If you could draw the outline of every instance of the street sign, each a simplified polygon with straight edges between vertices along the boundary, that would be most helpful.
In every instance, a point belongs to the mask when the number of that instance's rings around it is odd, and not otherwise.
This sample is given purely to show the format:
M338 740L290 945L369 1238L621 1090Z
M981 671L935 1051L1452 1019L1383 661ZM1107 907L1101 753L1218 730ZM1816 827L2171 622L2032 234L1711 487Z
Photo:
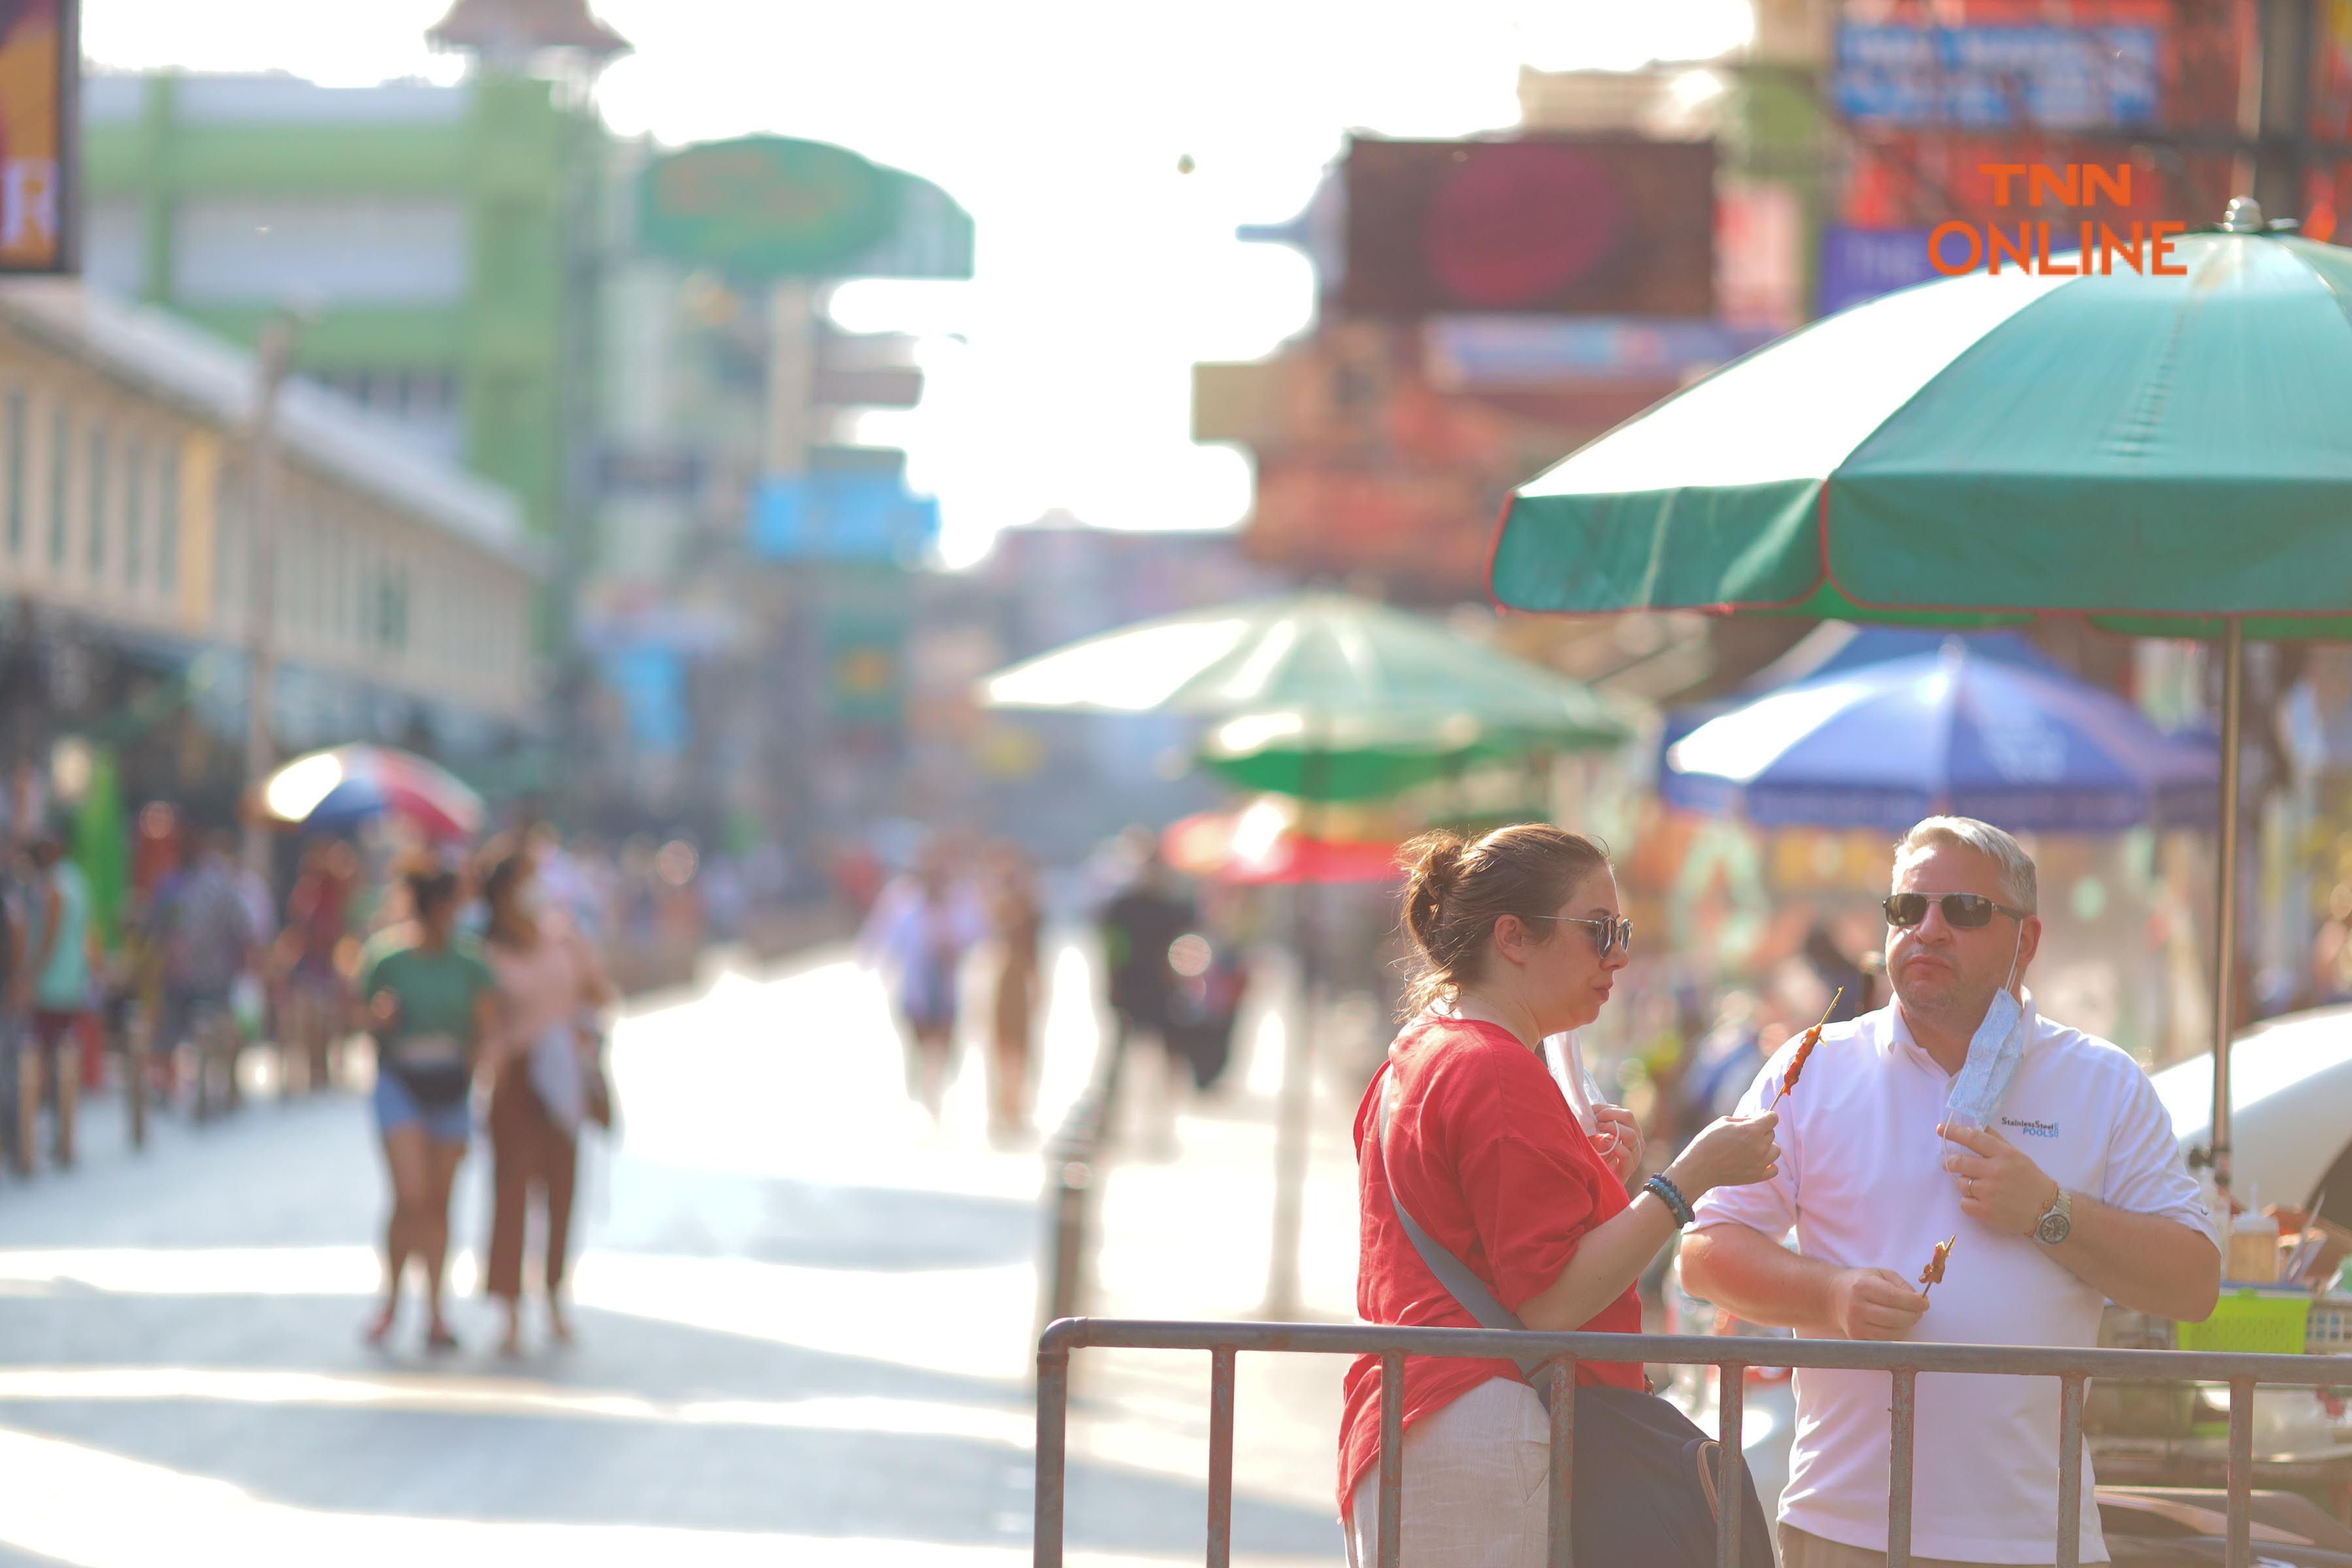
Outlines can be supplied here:
M747 538L754 553L773 560L912 563L929 549L939 534L939 508L935 499L910 493L899 470L816 468L803 474L772 476L761 481L754 494Z
M830 144L773 136L757 136L693 146L653 162L644 172L638 191L641 241L654 253L753 279L810 279L873 277L969 278L971 266L971 220L942 190L914 175L874 164L853 151Z
M811 401L818 405L839 407L912 408L919 404L924 384L923 372L912 366L866 366L836 367L820 364L812 382Z

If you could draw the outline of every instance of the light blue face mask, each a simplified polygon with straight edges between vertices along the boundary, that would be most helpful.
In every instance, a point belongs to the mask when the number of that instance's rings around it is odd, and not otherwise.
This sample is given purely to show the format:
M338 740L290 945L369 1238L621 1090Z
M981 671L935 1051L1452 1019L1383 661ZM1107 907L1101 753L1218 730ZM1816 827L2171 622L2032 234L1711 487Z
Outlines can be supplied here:
M2022 1057L2026 1043L2022 1005L2011 990L2021 948L2022 922L2019 922L2018 942L2008 980L1991 1000L1984 1018L1972 1036L1965 1063L1948 1090L1943 1117L1947 1125L1979 1131L1990 1125Z

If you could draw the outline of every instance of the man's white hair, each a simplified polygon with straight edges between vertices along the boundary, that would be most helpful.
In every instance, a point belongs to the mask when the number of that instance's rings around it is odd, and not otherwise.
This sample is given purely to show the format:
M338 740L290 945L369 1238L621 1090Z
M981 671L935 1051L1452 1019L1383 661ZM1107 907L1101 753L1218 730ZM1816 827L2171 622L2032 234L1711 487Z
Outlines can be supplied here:
M2005 902L2030 914L2037 912L2037 879L2033 862L2012 835L1990 824L1969 817L1942 816L1925 818L1910 828L1895 846L1895 869L1898 876L1905 862L1936 846L1955 845L1979 852L1995 863Z

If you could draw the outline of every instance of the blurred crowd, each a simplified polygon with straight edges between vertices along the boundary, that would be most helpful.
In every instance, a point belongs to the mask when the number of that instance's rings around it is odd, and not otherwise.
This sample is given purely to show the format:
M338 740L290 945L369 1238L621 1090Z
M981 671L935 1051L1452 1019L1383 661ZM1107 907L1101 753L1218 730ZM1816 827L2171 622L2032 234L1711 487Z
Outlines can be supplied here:
M896 876L881 872L871 850L846 860L845 897L871 889L861 913L860 955L885 973L906 1048L908 1095L935 1121L953 1073L967 996L977 994L987 1059L990 1135L1005 1146L1031 1139L1035 1046L1043 991L1041 943L1052 902L1061 915L1091 925L1100 942L1110 1046L1097 1067L1107 1091L1127 1080L1146 1121L1145 1150L1162 1158L1173 1156L1176 1117L1190 1095L1214 1089L1230 1066L1235 1024L1249 975L1245 953L1256 929L1255 910L1242 891L1213 882L1192 888L1168 865L1156 833L1139 826L1118 837L1049 898L1038 868L1019 846L950 834L924 840Z

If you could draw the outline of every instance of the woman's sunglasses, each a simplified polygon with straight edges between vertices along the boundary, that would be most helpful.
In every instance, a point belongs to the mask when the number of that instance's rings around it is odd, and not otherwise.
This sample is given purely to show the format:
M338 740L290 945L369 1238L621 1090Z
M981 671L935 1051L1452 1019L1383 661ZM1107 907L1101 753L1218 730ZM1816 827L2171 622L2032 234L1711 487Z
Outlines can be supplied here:
M1919 892L1893 893L1882 900L1881 907L1888 925L1900 929L1917 927L1924 920L1931 901L1940 907L1946 924L1958 929L1975 929L1988 926L1995 911L2021 921L2027 912L2001 904L1987 897L1970 893L1948 893L1933 899Z
M1631 918L1620 917L1616 919L1557 916L1536 917L1565 923L1573 923L1593 928L1601 956L1605 960L1612 951L1622 951L1629 958L1633 929Z

